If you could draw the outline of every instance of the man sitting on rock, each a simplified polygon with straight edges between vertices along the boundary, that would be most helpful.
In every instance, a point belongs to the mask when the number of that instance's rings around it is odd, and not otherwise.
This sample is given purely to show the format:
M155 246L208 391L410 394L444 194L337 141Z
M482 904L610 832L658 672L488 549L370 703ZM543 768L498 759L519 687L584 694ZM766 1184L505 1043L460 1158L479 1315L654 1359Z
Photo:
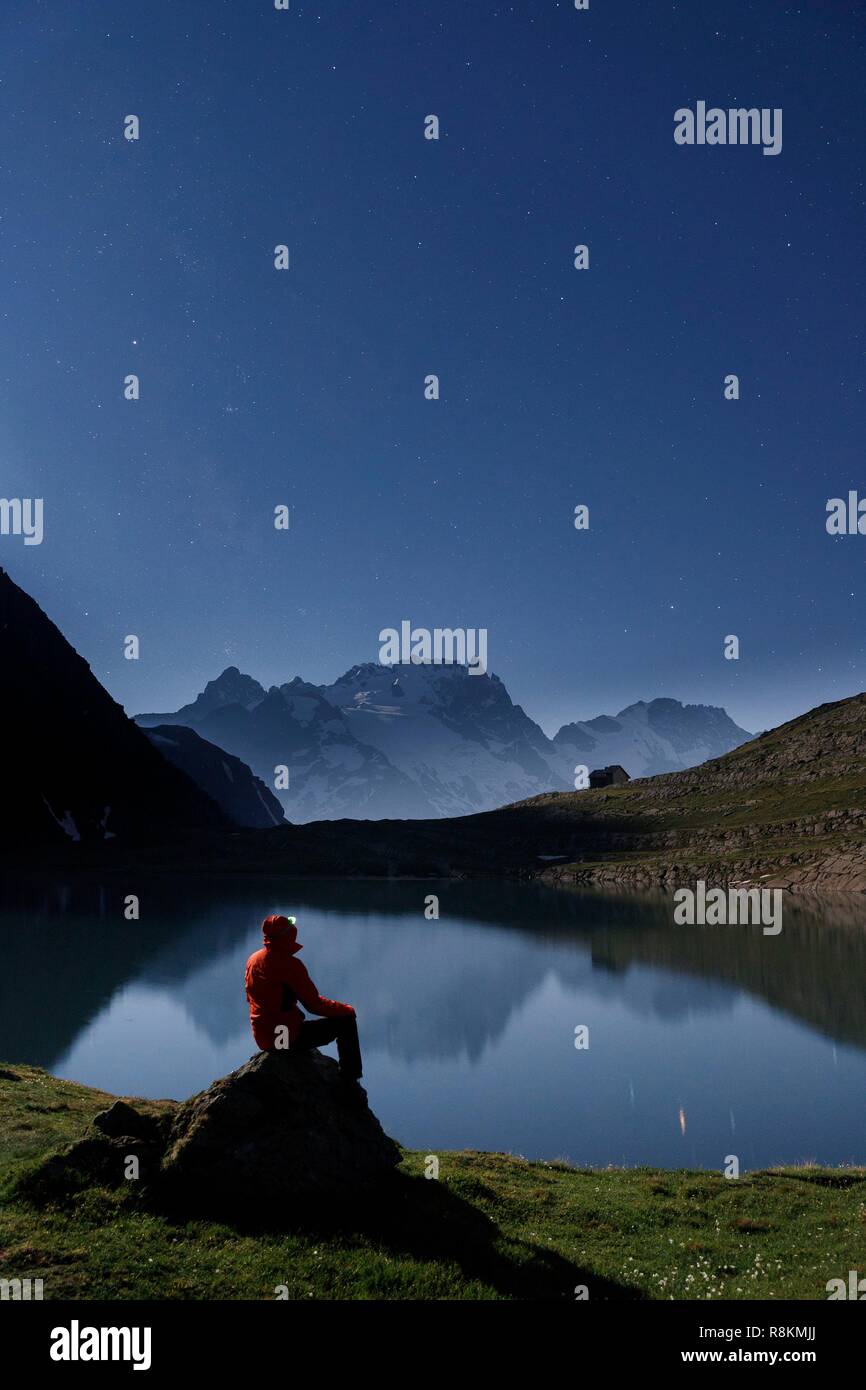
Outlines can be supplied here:
M263 921L264 947L250 956L247 962L245 980L253 1037L262 1051L286 1048L298 1052L336 1041L341 1072L349 1080L360 1080L362 1068L355 1012L353 1006L321 996L303 965L295 957L302 948L297 942L296 918L272 914ZM306 1020L298 1007L298 1001L310 1012L322 1016L314 1021Z

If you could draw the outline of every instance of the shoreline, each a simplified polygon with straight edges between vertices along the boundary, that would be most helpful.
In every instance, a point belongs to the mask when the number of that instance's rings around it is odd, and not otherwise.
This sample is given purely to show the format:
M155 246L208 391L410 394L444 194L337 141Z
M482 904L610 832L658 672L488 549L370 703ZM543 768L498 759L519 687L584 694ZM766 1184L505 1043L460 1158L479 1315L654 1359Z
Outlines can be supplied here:
M364 1194L353 1210L313 1219L306 1213L269 1214L161 1212L131 1193L93 1183L38 1199L29 1185L48 1157L83 1137L94 1115L119 1097L58 1078L36 1067L0 1064L0 1242L3 1278L41 1278L46 1300L234 1300L238 1299L519 1300L573 1302L578 1287L592 1300L827 1300L830 1281L844 1278L864 1244L862 1214L866 1191L866 1167L799 1164L750 1171L735 1179L702 1169L586 1168L498 1153L440 1151L438 1178L424 1177L430 1155L408 1150L387 1192ZM139 1110L162 1114L173 1102L131 1099Z

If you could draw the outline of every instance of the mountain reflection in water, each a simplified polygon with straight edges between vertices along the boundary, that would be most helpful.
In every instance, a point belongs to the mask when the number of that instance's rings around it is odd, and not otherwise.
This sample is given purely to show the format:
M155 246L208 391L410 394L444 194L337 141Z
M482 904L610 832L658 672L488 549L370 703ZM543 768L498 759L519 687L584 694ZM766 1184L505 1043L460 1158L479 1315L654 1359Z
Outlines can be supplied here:
M745 1168L810 1159L833 1163L865 1161L862 1099L866 1077L866 904L851 896L820 901L786 897L783 932L770 938L754 927L674 927L669 896L565 892L503 883L186 881L153 881L141 895L141 921L127 922L122 909L127 885L73 882L5 888L0 909L0 1060L30 1063L115 1093L184 1097L245 1060L253 1052L243 990L243 963L259 943L261 918L275 909L296 914L307 967L324 994L351 1001L358 1010L370 1101L388 1131L410 1147L497 1149L584 1164L624 1163L721 1168L731 1152ZM439 895L440 919L426 920L423 905L430 892ZM574 1048L577 1026L589 1027L589 1048Z

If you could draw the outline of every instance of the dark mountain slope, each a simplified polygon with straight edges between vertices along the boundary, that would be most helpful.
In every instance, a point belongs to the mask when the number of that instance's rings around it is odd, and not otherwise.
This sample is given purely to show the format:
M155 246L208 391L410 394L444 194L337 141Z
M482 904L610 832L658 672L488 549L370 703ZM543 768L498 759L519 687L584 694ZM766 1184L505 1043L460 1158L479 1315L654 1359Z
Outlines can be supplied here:
M193 730L182 726L161 725L146 730L146 736L159 752L211 797L235 826L251 828L268 828L286 823L282 808L277 799L262 780L255 776L243 761L203 738Z
M3 740L0 836L4 845L103 842L109 839L157 840L195 828L217 830L228 823L220 809L183 774L166 761L96 679L88 666L34 601L0 569L0 706Z

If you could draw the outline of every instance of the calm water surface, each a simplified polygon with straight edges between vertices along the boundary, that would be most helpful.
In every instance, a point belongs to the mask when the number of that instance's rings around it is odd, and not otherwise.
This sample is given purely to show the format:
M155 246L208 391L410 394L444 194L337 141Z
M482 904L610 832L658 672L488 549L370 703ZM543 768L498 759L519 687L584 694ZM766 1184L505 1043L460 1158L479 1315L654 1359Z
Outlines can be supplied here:
M59 1075L118 1093L183 1098L245 1061L253 1050L243 990L244 960L260 943L260 921L271 910L296 914L307 967L324 994L352 1002L358 1010L369 1100L387 1130L411 1148L479 1148L592 1164L722 1167L727 1154L737 1154L743 1168L810 1159L831 1163L866 1162L866 907L856 899L786 905L782 935L766 938L759 929L673 926L670 900L660 896L577 894L501 884L215 882L160 882L141 895L142 921L123 920L124 885L59 884L5 891L0 908L0 1059L36 1063ZM424 898L439 893L440 921L424 919ZM574 1049L578 1025L589 1027L589 1049Z

